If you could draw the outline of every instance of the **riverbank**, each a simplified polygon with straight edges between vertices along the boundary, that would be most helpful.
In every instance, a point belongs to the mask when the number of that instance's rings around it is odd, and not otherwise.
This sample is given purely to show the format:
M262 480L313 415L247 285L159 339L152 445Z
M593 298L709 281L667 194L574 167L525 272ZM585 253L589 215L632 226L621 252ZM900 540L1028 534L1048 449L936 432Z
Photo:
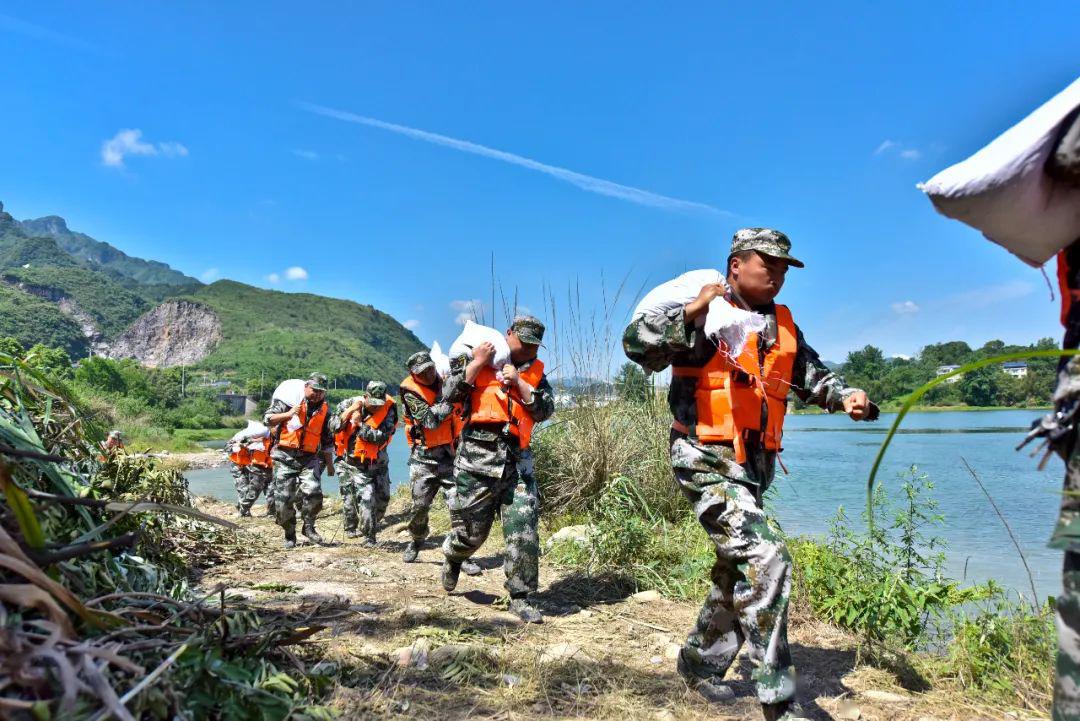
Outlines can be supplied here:
M498 524L475 558L484 570L482 577L462 577L458 590L448 595L439 585L439 544L450 523L441 503L432 514L433 536L416 564L402 563L404 498L400 493L392 502L378 548L367 548L343 536L339 502L330 503L318 522L327 545L304 544L289 552L281 547L280 529L264 518L233 519L234 510L222 502L199 498L199 509L238 521L256 555L209 569L199 582L205 592L221 582L256 604L282 610L334 607L330 625L307 642L320 652L319 670L333 670L335 681L328 703L346 718L573 718L667 721L678 719L757 719L761 714L749 681L750 661L743 655L730 674L738 698L730 705L710 706L688 688L674 670L674 657L697 613L699 603L669 599L654 591L639 593L624 580L559 568L543 557L537 603L546 614L543 625L525 625L505 610L501 559L502 539ZM898 675L859 662L855 637L798 612L791 622L792 653L800 675L800 700L810 717L900 721L1003 718L1006 711L961 697L950 688L905 689Z
M978 406L956 405L939 406L915 405L908 412L923 412L927 413L946 412L978 412L1027 410L1034 411L1045 411L1053 409L1051 405L1026 406L1022 407L1002 406ZM788 410L788 415L818 415L827 413L823 409L815 407ZM890 402L880 406L882 413L896 413L902 408L900 403Z

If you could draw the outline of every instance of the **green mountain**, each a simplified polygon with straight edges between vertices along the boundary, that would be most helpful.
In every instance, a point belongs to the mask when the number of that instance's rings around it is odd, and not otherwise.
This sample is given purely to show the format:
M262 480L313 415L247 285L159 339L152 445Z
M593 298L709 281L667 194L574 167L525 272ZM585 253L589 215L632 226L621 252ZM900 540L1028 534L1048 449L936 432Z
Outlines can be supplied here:
M46 216L41 218L24 220L19 223L24 234L29 237L51 237L62 251L99 269L110 270L145 285L177 285L184 286L198 284L197 280L183 274L164 263L131 257L107 243L97 240L83 233L71 231L63 218L56 216Z
M396 384L404 374L404 359L423 347L419 340L392 317L368 305L310 294L270 291L224 279L207 286L160 263L131 257L105 243L68 229L64 219L53 216L19 223L0 206L0 336L14 336L25 346L41 343L65 348L74 358L91 353L133 358L152 366L186 365L253 386L271 386L283 378L304 376L316 369L325 372L341 387L355 387L372 378Z

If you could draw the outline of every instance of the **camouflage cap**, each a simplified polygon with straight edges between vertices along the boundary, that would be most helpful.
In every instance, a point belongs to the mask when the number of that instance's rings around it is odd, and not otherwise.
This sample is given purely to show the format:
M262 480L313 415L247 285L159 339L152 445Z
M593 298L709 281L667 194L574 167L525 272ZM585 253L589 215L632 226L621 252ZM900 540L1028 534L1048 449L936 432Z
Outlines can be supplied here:
M368 383L366 389L370 404L374 406L380 406L385 404L387 393L387 387L384 382L372 380Z
M121 431L117 429L113 429L108 433L108 437L113 438L118 438L122 437Z
M544 324L538 319L530 315L520 315L515 318L510 328L524 344L541 345L545 330Z
M305 385L312 387L314 390L325 391L327 390L328 381L326 375L318 372L313 372L305 382Z
M745 228L737 231L734 235L729 255L749 250L753 250L766 255L786 260L791 266L803 268L805 264L790 255L791 241L785 234L775 229L763 228Z
M429 368L434 367L434 363L428 351L420 351L410 356L407 360L407 367L410 372L414 374L420 374Z

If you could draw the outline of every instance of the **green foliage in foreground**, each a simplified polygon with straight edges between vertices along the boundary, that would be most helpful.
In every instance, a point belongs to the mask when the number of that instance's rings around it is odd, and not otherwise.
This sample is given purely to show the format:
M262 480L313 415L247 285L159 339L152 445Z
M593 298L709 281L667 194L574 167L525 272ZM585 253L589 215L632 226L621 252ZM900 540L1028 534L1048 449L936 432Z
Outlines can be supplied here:
M66 391L38 369L10 356L0 356L0 441L9 451L0 454L0 586L7 590L0 605L0 630L6 662L0 669L0 706L22 718L80 720L94 718L267 720L288 718L322 721L332 718L327 708L310 704L327 693L328 679L315 668L294 676L281 669L298 661L279 650L320 630L311 621L313 614L293 614L245 606L242 599L214 594L208 601L189 589L189 573L242 551L234 532L192 509L184 475L153 460L119 455L101 465L97 460L101 431L85 421ZM86 540L100 543L88 549Z

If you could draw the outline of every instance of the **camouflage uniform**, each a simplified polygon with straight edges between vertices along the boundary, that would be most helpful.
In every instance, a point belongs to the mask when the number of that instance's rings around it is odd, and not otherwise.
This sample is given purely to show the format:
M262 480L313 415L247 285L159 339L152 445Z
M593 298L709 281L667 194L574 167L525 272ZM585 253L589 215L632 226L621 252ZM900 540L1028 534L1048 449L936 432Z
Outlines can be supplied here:
M261 493L265 493L268 510L272 508L273 503L270 489L272 474L272 467L261 466L254 463L247 467L249 480L248 491L243 500L243 511L249 512Z
M236 507L243 516L245 512L244 500L248 496L249 482L249 473L248 466L244 466L236 463L230 460L230 473L234 482L234 486L237 496L237 500ZM249 503L246 509L250 509Z
M1054 721L1080 721L1080 446L1077 442L1077 424L1080 417L1080 355L1062 359L1059 365L1058 383L1053 397L1055 411L1036 423L1028 439L1043 438L1065 459L1066 469L1060 515L1049 546L1064 551L1062 592L1055 601L1058 636L1058 648L1052 717ZM1076 239L1058 258L1065 330L1063 349L1080 348L1080 303L1077 299L1080 288L1080 239ZM1080 117L1076 117L1064 131L1044 167L1047 174L1058 183L1080 188Z
M357 438L380 445L388 442L395 432L398 420L396 407L391 407L378 428L372 428L361 421L370 414L362 408L354 424L356 428L350 437L345 457L335 463L335 470L341 474L339 481L343 503L344 526L347 533L359 533L369 539L374 540L378 526L384 516L390 497L390 483L388 456L385 448L380 451L375 461L362 462L352 456L351 452ZM373 381L368 384L366 396L386 400L386 386L383 382ZM341 415L357 398L352 398L338 405L338 411L331 420L332 432L336 433L341 426Z
M410 476L411 506L408 529L415 544L420 544L427 538L429 531L429 510L440 488L450 493L453 486L454 446L450 444L429 448L425 446L421 435L411 447L409 462ZM437 393L436 403L430 406L423 398L403 388L401 396L403 411L413 421L413 428L433 430L439 427L454 411L453 405L438 397L442 389L442 381L437 378L434 388ZM434 366L427 352L420 352L410 357L407 364L410 372L415 376Z
M705 680L721 680L747 641L760 703L785 705L794 695L795 679L787 639L787 614L791 580L791 558L782 538L772 528L762 506L762 498L773 479L777 454L748 441L745 463L738 463L732 446L705 442L672 429L670 456L676 481L715 547L716 559L711 574L712 586L682 653L688 673ZM626 355L647 371L658 372L669 366L703 367L717 350L694 323L686 325L683 306L661 313L647 314L632 320L622 337ZM858 389L847 388L842 379L825 367L799 330L792 382L794 392L805 402L818 405L830 412L842 411L844 399ZM667 400L675 420L690 429L697 424L694 377L673 376ZM777 341L777 324L774 304L756 309L766 317L766 330L759 335L762 355ZM739 231L731 253L751 248L798 263L787 254L787 248L755 243L749 248L741 248ZM775 231L754 230L750 240L783 236ZM873 405L871 414L875 419L878 411Z
M296 514L299 507L304 525L313 524L322 508L323 500L321 477L324 468L323 451L333 448L333 438L329 420L323 424L319 452L311 453L275 445L271 453L273 464L272 492L276 521L285 531L287 539L295 536ZM269 416L289 411L292 407L279 399L274 399L263 418L265 424L270 425Z
M471 557L486 541L496 515L500 513L506 547L504 569L507 579L505 585L512 599L520 599L537 590L539 545L538 533L539 495L531 470L531 455L520 450L518 440L504 429L497 430L487 426L471 426L467 424L462 433L454 465L453 493L448 496L452 528L443 545L443 551L448 562L460 563ZM444 390L445 400L450 403L466 403L474 387L465 380L466 357L452 359L451 372ZM546 420L554 413L554 394L545 374L535 389L531 404L521 404L538 424ZM544 326L535 318L515 319L514 329L522 322L537 326L541 338ZM518 371L525 371L532 363L517 365ZM519 473L519 464L527 473Z

